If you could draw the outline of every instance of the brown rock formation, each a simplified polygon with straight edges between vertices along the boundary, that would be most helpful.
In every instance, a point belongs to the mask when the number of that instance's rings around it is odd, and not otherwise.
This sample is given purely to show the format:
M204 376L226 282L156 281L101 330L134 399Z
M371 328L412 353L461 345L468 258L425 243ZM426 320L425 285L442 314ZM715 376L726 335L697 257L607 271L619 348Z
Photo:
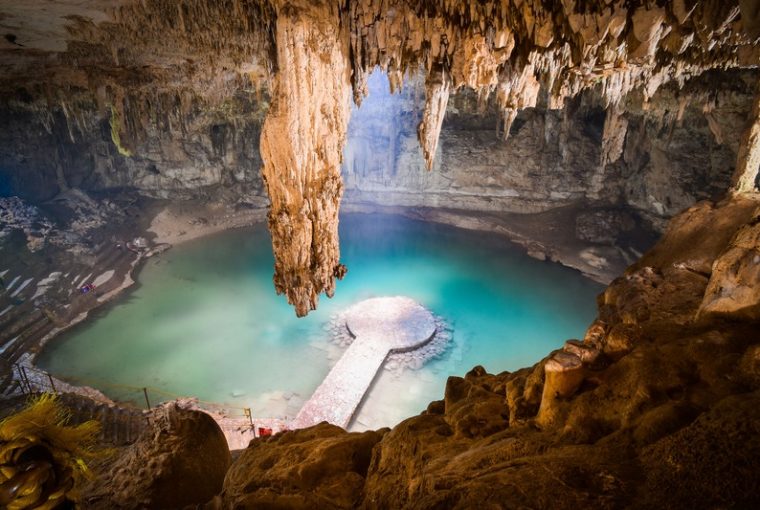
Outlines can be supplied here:
M541 399L541 404L535 420L543 427L549 427L554 425L556 403L557 399L567 398L573 395L581 385L586 374L585 368L580 357L573 353L560 351L552 355L543 365L544 373L543 393Z
M262 172L270 200L269 224L275 257L274 287L279 294L284 293L299 317L316 308L319 294L325 292L330 298L335 290L335 278L341 278L347 269L339 263L338 212L342 191L340 168L348 121L350 94L350 71L348 65L348 33L341 21L341 14L337 7L326 2L285 2L279 6L276 27L277 69L274 80L273 94L274 102L264 123L261 139L261 151L264 164Z
M745 193L757 190L758 171L760 170L760 88L758 88L753 104L748 121L748 125L740 141L739 150L737 157L737 163L735 173L732 180L732 191L735 193Z
M93 481L92 486L86 493L87 508L130 508L173 509L206 503L221 490L224 477L231 463L231 457L224 434L212 417L202 412L182 409L172 403L152 414L150 425L135 443L129 447Z
M743 317L756 320L760 319L760 209L758 209L750 222L738 231L725 250L713 263L712 272L699 312L701 316L712 316Z
M341 428L325 423L310 428L287 432L268 439L254 441L233 464L226 477L222 494L223 508L304 508L347 509L356 508L370 461L373 446L382 438L383 432L347 433Z

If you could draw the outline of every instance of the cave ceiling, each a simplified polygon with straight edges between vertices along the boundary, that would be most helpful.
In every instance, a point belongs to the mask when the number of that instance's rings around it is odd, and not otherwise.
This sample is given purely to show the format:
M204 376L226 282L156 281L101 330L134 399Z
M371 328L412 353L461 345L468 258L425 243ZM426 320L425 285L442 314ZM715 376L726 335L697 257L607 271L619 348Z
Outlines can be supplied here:
M417 134L428 169L432 167L449 96L464 88L474 90L482 101L494 101L501 114L505 137L519 110L540 105L556 110L584 90L593 90L605 107L618 109L628 94L639 94L644 103L665 83L680 85L710 69L756 68L760 61L758 5L750 0L564 0L551 2L538 0L351 0L347 1L161 0L122 1L29 0L17 2L3 0L0 5L0 107L33 111L42 117L59 108L73 124L86 122L81 112L95 110L110 121L113 139L123 157L133 157L158 105L169 104L178 114L199 106L234 115L225 108L236 94L255 94L266 108L261 134L262 172L271 203L269 221L275 256L274 285L303 316L317 306L319 294L335 292L335 281L347 271L340 261L337 226L342 187L340 168L352 101L358 105L367 93L367 76L377 66L387 73L392 90L402 88L406 76L424 72L426 102Z

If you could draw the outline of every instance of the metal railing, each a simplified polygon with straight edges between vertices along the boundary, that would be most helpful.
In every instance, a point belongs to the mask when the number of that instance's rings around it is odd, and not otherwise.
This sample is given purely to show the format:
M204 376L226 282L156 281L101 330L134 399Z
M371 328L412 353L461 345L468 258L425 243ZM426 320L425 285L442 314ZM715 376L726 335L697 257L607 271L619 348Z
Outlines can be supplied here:
M231 405L224 403L206 401L185 395L181 395L150 386L135 386L90 379L76 378L71 378L67 381L62 381L55 378L48 372L30 365L16 362L11 364L13 381L23 394L30 394L42 392L57 393L73 393L86 394L85 387L91 388L97 391L103 390L108 391L112 395L118 395L114 401L121 406L128 406L143 407L139 404L144 401L145 409L149 410L164 402L176 400L191 400L193 404L206 411L228 418L245 419L253 429L254 420L251 408Z

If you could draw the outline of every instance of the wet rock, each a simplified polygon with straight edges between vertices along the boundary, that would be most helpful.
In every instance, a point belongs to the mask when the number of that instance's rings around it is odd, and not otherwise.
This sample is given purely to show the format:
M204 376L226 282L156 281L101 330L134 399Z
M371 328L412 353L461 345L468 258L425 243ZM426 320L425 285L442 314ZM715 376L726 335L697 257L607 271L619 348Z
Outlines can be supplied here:
M635 228L636 224L630 213L616 210L598 210L579 214L576 218L576 236L580 239L594 243L605 244L614 244L621 236Z

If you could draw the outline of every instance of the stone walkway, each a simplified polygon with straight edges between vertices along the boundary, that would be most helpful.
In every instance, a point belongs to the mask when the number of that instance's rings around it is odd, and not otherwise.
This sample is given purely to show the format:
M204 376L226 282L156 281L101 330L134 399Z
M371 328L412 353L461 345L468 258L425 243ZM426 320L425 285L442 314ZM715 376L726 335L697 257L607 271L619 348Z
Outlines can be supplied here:
M408 297L382 297L363 301L350 308L346 313L346 326L355 339L312 396L305 404L291 424L291 428L305 428L325 421L346 428L389 353L410 351L423 346L433 338L436 332L435 319L429 311Z

